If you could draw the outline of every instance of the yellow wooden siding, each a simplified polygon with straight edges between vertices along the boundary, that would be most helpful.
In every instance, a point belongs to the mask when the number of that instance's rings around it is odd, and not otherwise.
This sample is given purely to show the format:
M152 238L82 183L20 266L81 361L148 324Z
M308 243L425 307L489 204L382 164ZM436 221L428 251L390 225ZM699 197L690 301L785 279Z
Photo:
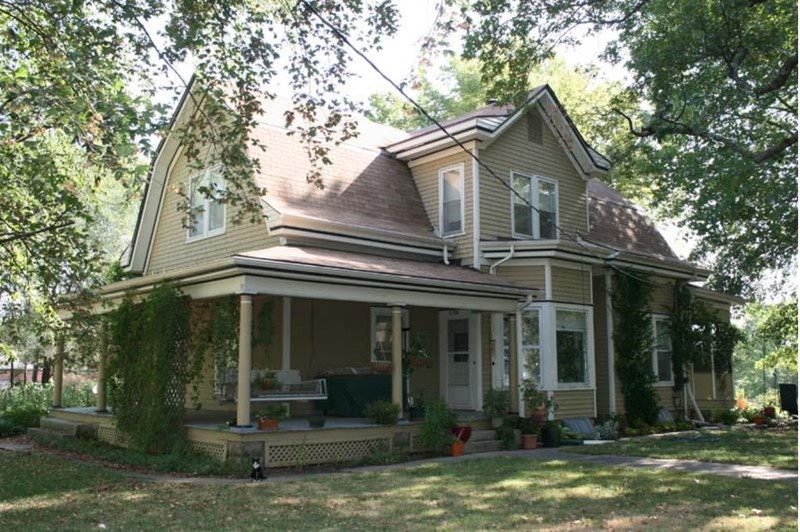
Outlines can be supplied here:
M598 415L606 415L610 412L609 389L608 354L608 339L606 318L607 314L605 300L605 279L603 275L593 277L593 297L595 302L594 311L595 371L595 380L597 391L596 398Z
M473 225L472 158L467 154L462 152L418 165L410 169L432 226L438 227L440 223L439 204L439 170L448 167L463 164L464 172L464 211L465 215L463 235L453 237L448 239L458 246L454 258L463 260L464 264L472 265L473 254Z
M479 158L500 178L508 185L511 170L538 175L558 181L559 220L562 231L561 238L565 238L565 234L574 235L576 230L585 233L587 229L586 185L548 127L544 127L544 141L542 145L528 141L527 120L521 119L486 149L479 151ZM511 192L485 169L480 169L480 213L481 239L492 240L499 238L512 238L511 216Z
M185 213L178 211L178 205L182 199L175 190L180 189L187 190L189 178L197 173L182 154L169 175L166 193L161 204L150 253L149 260L145 274L150 275L191 267L217 259L231 256L238 252L260 249L275 243L268 238L265 224L260 219L258 223L244 222L235 226L232 219L240 207L228 205L226 209L226 230L224 234L190 242L186 241L187 231L182 222ZM201 158L208 155L207 151L201 154Z
M590 418L595 418L594 407L594 390L562 390L554 392L554 399L557 405L555 412L556 419L566 419L587 417Z
M552 291L552 299L561 302L581 303L590 304L592 301L591 284L591 267L587 266L582 270L552 266L551 269Z
M674 299L674 281L665 281L661 279L654 278L655 284L652 291L651 311L656 314L672 314L674 308L673 303Z
M496 272L498 276L531 288L535 288L541 290L543 297L545 289L545 266L500 266Z

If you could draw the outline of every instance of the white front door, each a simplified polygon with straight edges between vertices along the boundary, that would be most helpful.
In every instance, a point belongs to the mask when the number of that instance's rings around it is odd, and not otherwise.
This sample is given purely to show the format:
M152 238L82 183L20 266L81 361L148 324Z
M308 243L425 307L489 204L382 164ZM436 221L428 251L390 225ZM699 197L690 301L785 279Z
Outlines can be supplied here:
M440 321L441 350L443 363L441 368L443 385L443 394L447 403L451 408L470 410L475 408L473 399L474 363L473 343L470 332L472 328L472 320L469 313L461 312L443 312Z

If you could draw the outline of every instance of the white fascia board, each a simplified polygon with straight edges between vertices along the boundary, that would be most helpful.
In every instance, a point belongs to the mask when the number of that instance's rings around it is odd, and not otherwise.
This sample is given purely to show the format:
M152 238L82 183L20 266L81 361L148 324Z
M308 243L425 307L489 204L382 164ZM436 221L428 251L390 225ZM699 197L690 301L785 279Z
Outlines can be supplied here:
M404 151L396 153L395 157L400 160L407 161L440 151L449 147L454 146L461 149L452 138L444 136L440 139L418 147ZM452 134L455 139L466 146L469 141L484 141L489 138L489 133L475 129L471 129L463 132Z
M341 235L332 235L315 232L308 230L280 228L271 232L272 236L279 237L282 245L307 244L326 242L332 242L343 245L353 246L357 246L361 248L371 248L409 254L420 255L427 257L436 257L438 258L443 256L443 249L426 248L415 246L382 242L377 242L366 239Z
M454 145L452 146L435 152L412 160L407 161L409 168L412 168L447 157L458 154L464 154L464 149L460 146ZM478 142L474 141L468 141L463 143L464 147L471 151L478 146Z
M443 137L447 138L443 131L438 127L425 134L421 135L389 145L384 148L387 152L394 154L398 154L439 139ZM473 129L478 125L477 119L471 119L460 123L449 126L444 126L444 129L454 136L458 133Z

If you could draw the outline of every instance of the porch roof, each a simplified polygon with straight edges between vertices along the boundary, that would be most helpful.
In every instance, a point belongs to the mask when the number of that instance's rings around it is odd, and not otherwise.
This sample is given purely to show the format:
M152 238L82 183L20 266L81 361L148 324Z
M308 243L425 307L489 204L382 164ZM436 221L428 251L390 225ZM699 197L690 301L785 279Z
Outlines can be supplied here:
M295 297L359 301L382 304L397 304L493 311L513 311L518 301L539 291L489 274L454 265L311 247L278 246L236 254L228 259L213 261L198 267L142 277L107 285L101 291L103 298L112 303L121 299L127 291L142 295L161 282L175 282L187 295L198 299L245 293ZM109 306L99 305L95 312L105 312Z

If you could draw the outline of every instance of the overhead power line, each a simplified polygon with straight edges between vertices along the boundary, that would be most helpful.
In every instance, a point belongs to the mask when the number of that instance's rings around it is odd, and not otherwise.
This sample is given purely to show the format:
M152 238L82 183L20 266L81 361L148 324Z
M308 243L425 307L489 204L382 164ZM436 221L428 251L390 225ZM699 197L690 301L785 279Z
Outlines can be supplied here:
M417 101L387 75L361 50L353 44L345 34L329 21L307 0L298 0L298 5L301 4L325 26L345 45L363 60L380 76L398 92L421 114L441 131L472 159L483 168L496 180L527 206L538 214L541 221L542 217L542 211L519 193L511 185L501 178L485 163L452 134ZM544 216L545 221L557 229L560 235L565 235L588 253L613 269L638 281L650 284L649 280L641 278L613 264L610 258L598 255L579 239L562 230L560 226L548 216Z

